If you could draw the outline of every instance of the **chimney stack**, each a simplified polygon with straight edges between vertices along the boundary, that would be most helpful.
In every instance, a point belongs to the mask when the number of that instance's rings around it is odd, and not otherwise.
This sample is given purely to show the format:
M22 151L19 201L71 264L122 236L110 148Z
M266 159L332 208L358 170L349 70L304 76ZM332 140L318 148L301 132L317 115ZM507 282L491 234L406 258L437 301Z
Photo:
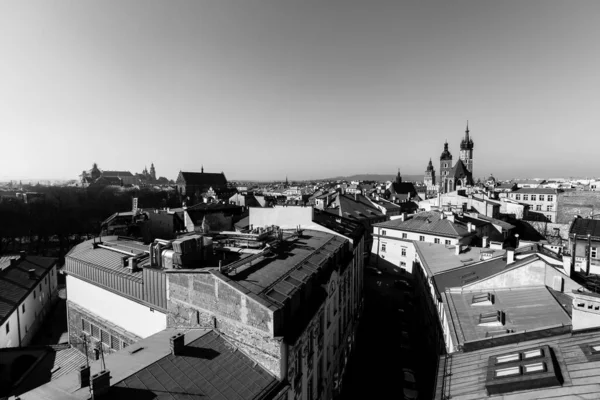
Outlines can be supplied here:
M84 365L79 367L78 373L79 387L82 388L90 386L90 366L88 365Z
M29 269L28 272L30 281L31 280L36 280L37 278L35 271L35 269Z
M463 247L459 244L458 243L455 247L455 255L457 255L458 256L461 252L461 247Z
M488 236L484 236L482 239L482 247L487 248L489 245L489 238Z
M467 223L467 228L469 233L473 232L473 224L470 222Z
M181 355L184 348L184 339L185 337L183 333L178 333L170 338L170 342L171 354L174 355Z
M93 375L91 379L91 385L92 399L96 400L96 399L101 397L106 394L107 394L110 388L110 371L106 370L105 370Z
M507 265L514 263L515 259L515 249L513 248L508 248L506 249L507 253Z
M520 243L519 234L517 234L519 233L515 234L515 248L519 248Z

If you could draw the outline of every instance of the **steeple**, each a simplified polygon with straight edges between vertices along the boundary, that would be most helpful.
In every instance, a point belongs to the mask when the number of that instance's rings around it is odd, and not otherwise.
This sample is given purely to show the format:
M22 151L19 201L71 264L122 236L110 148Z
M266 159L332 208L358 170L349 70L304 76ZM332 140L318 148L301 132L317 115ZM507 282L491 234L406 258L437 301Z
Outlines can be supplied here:
M202 164L201 169L201 173L204 173L204 169Z
M430 158L429 162L427 166L427 170L426 168L427 171L432 171L434 167L433 166L431 158Z
M441 155L440 158L440 160L451 160L452 158L452 156L448 148L448 144L447 139L444 145L444 150Z
M402 179L400 171L400 168L398 168L397 176L396 179L396 183L402 183Z

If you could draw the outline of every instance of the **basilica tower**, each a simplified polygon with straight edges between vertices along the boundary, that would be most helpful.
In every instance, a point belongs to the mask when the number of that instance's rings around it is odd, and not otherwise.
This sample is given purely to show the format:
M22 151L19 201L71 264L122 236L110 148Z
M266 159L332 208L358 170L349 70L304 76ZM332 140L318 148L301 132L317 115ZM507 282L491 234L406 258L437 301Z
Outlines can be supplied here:
M465 133L465 137L461 140L460 149L460 160L462 160L464 164L467 169L472 175L473 171L473 153L474 143L472 139L469 135L468 120L467 125Z
M431 159L430 158L429 164L428 164L425 172L424 183L427 187L429 189L435 186L436 181L435 172Z

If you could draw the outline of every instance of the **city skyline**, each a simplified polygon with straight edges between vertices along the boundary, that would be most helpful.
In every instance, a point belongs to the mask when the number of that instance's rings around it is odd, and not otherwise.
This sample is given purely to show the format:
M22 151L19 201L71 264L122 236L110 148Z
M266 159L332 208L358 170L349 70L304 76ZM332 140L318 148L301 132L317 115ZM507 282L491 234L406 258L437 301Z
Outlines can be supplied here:
M102 169L138 172L153 161L159 176L175 179L179 170L222 172L231 180L306 180L368 173L422 175L430 158L439 176L439 157L446 139L456 162L467 119L474 142L474 177L543 177L593 176L598 167L593 144L600 127L599 100L593 89L600 83L599 25L597 17L600 5L592 2L520 2L484 3L469 1L448 3L370 2L174 2L97 2L57 3L8 1L0 14L0 47L4 60L0 67L0 127L5 151L0 161L0 180L39 179L74 179L95 161Z

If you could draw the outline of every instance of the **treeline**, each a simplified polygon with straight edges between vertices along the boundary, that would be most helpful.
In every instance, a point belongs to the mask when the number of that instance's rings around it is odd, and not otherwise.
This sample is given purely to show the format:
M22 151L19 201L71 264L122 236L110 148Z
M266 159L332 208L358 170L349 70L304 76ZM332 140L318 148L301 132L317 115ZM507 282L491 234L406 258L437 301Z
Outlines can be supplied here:
M132 198L138 197L138 208L148 208L177 207L181 205L181 201L176 191L154 191L146 189L134 190L125 190L121 188L89 188L53 187L35 186L34 191L45 194L42 198L33 199L26 204L22 200L9 198L0 201L0 255L17 251L24 250L31 254L48 255L62 257L75 244L99 233L101 223L115 212L129 211L132 207Z

